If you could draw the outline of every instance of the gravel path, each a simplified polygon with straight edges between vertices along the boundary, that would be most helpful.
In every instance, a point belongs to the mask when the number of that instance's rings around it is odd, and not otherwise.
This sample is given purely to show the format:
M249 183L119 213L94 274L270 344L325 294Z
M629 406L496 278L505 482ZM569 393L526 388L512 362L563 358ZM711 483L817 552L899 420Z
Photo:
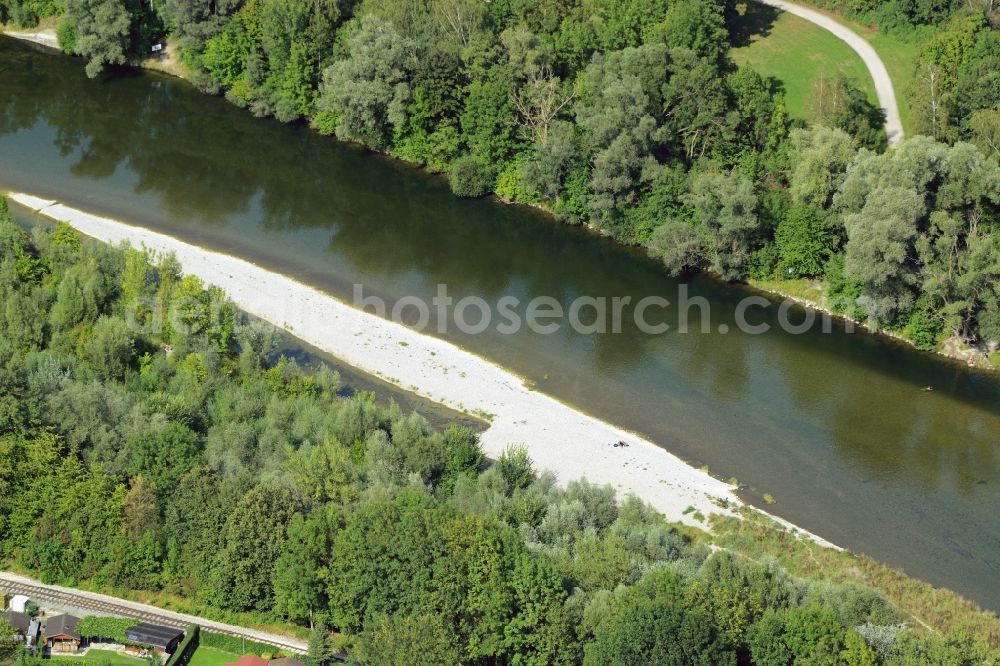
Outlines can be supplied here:
M890 146L896 146L902 139L904 134L897 102L891 79L883 62L868 41L838 21L816 10L782 0L755 0L763 4L768 5L798 16L827 30L846 43L861 57L872 77L875 85L878 101L885 113L885 129Z

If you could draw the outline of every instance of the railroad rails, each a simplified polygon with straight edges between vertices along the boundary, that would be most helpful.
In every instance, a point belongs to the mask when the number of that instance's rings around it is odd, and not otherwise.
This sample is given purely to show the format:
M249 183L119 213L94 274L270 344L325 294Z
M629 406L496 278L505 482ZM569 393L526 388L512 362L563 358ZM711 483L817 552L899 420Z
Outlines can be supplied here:
M45 584L18 575L0 572L0 592L25 595L39 603L65 609L77 609L95 614L123 617L184 630L191 624L197 624L204 630L263 643L294 653L306 653L306 642L286 637L213 621L194 616L161 609L145 604L119 599L105 595Z

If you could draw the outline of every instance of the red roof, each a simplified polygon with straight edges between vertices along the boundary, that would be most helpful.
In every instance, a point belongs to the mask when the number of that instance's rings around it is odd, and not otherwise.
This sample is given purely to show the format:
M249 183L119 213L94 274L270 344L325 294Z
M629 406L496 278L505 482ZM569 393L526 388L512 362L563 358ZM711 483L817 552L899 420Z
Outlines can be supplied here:
M268 666L268 661L259 656L253 655L244 655L235 662L227 664L225 666Z

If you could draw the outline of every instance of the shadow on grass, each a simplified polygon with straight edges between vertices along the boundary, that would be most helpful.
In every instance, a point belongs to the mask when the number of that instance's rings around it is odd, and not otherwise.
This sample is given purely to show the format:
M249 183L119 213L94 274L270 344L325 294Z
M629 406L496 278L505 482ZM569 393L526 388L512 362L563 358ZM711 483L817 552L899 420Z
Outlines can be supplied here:
M741 14L734 11L727 16L727 23L730 34L730 42L733 48L739 48L749 46L753 36L758 35L763 38L768 36L780 13L779 9L750 0L745 3L745 11Z

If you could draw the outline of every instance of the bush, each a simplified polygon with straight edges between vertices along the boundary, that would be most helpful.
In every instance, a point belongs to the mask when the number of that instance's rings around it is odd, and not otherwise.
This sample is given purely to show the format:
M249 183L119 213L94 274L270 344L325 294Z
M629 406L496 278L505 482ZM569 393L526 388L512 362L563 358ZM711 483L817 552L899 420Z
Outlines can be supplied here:
M510 162L498 175L495 188L496 195L505 201L529 202L537 201L538 197L523 185L522 166L519 162Z
M479 197L492 191L496 175L493 167L483 159L472 155L468 155L457 158L452 164L450 183L452 191L455 195L465 197Z
M60 48L64 53L71 55L76 54L77 29L75 22L68 18L63 17L59 22L57 28L57 37Z
M10 19L18 28L31 28L37 26L40 17L32 8L26 5L18 3L13 5L10 9Z
M780 259L776 267L779 277L786 279L820 275L823 271L824 264L831 252L829 235L818 210L806 204L796 204L789 210L784 218L779 221L775 234L775 243Z
M496 468L506 487L508 496L518 489L523 489L530 485L535 476L533 464L526 447L522 445L509 445L503 452L495 464Z
M89 638L108 638L119 643L126 643L125 633L128 628L135 626L138 622L133 619L97 616L84 616L77 625L77 632L82 636Z
M863 321L867 314L864 309L858 303L858 299L863 295L863 285L858 281L844 277L844 254L836 254L826 264L824 278L828 286L827 295L828 302L834 312L843 313L852 318Z
M749 277L756 280L766 280L774 278L780 258L780 253L778 248L773 242L766 242L763 246L752 252L750 260ZM782 274L777 277L785 277Z
M933 320L928 314L923 311L918 310L913 313L910 318L903 331L903 335L914 343L917 348L929 351L936 349L941 331L939 323Z

